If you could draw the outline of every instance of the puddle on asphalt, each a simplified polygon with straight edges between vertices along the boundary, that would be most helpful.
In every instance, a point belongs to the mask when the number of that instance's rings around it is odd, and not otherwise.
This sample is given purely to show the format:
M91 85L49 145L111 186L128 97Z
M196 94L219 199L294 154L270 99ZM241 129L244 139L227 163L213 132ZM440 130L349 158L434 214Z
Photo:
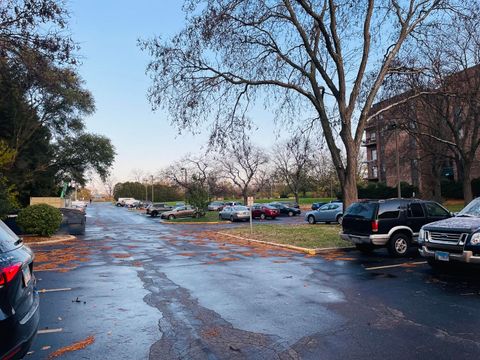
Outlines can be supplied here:
M222 264L183 266L176 266L175 261L161 268L168 278L178 285L190 291L192 297L197 298L201 306L213 310L236 328L242 330L279 336L282 340L291 345L302 338L315 332L337 328L344 320L326 307L326 305L345 301L342 293L324 283L310 283L309 277L313 270L297 262L276 264L272 262L272 258L255 257L244 261L232 261L226 266Z

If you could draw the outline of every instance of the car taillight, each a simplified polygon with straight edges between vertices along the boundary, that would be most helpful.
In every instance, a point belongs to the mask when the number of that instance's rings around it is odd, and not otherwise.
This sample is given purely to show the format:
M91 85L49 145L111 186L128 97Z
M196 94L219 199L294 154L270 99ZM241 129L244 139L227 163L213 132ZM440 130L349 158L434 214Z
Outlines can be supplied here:
M17 274L21 269L22 265L22 263L18 263L11 265L4 268L0 268L0 287L4 286L5 285L11 281Z
M372 228L372 232L378 232L378 220L373 220L371 224Z

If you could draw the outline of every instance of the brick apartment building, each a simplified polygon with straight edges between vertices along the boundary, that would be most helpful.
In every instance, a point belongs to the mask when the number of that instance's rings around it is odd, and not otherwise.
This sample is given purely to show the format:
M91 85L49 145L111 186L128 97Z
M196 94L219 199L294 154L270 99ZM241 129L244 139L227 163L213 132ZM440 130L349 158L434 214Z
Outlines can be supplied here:
M408 183L418 187L421 197L426 198L440 197L440 179L448 179L458 181L458 163L452 150L446 145L431 139L412 135L412 129L419 129L426 126L432 131L441 131L442 122L429 113L423 104L421 98L415 98L385 111L368 122L365 131L365 138L363 145L366 149L368 173L367 177L369 182L382 182L393 187L397 185L396 157L395 137L397 135L399 154L400 181ZM462 82L462 76L469 76L473 73L480 74L480 65L465 71L451 76L450 83L457 88ZM378 103L373 106L372 113L408 97L407 92ZM477 152L471 175L472 179L480 178L480 152ZM468 129L459 129L459 131L468 131Z

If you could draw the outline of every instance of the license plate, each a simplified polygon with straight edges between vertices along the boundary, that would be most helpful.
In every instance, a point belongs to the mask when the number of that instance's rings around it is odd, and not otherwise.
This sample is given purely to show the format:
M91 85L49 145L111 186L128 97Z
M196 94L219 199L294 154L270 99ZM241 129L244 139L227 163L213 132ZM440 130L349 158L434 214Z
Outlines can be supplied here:
M23 275L24 283L25 287L28 286L28 285L31 280L31 275L30 268L28 266L23 269Z
M436 251L435 254L435 259L441 261L449 261L449 254L448 252Z

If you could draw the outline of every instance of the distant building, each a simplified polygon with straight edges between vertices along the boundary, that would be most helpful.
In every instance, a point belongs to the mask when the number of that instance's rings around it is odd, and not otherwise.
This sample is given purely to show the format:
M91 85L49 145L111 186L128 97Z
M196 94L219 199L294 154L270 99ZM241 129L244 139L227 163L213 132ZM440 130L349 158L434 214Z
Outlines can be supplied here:
M369 182L383 182L392 187L396 186L397 182L395 142L395 130L398 135L400 181L408 183L418 187L422 197L427 198L439 197L440 191L440 179L446 179L458 181L458 164L455 159L455 155L448 146L432 139L412 135L413 132L441 131L442 123L426 110L422 97L418 97L386 110L368 122L365 129L365 139L362 144L366 148L368 173L367 178ZM404 93L375 104L372 108L372 114L408 97L409 93ZM461 76L469 75L480 72L480 67L478 66L449 77L449 83L456 87L462 84ZM476 161L472 170L472 179L480 178L480 161ZM431 95L422 95L424 100ZM477 152L477 160L480 160L480 154Z

